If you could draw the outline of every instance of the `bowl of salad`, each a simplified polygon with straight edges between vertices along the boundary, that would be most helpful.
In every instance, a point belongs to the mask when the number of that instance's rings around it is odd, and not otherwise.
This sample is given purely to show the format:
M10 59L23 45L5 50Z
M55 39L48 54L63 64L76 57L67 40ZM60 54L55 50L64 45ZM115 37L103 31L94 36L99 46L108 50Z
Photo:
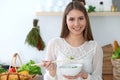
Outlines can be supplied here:
M70 76L74 76L78 74L80 72L81 72L83 64L67 64L60 66L60 68L62 75Z

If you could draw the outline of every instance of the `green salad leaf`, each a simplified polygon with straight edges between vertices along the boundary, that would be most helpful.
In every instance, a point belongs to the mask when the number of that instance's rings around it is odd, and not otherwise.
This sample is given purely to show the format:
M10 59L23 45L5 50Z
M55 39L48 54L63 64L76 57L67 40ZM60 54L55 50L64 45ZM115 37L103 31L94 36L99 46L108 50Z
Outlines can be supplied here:
M116 59L120 58L120 45L117 50L112 54L112 59Z
M18 70L18 72L26 70L29 71L30 74L37 74L42 75L41 68L38 66L37 65L33 66L31 65L36 63L32 60L31 60L27 63L22 65Z
M74 57L70 56L69 60L70 58L70 60L74 60Z
M1 66L3 65L0 65L0 74L7 71L6 69Z

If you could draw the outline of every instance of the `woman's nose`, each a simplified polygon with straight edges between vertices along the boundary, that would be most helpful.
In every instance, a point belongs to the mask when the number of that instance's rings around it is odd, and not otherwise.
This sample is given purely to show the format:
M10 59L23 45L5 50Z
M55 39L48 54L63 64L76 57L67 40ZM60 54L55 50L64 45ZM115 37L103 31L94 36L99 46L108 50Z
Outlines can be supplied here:
M75 23L75 25L79 25L80 24L79 20L76 20Z

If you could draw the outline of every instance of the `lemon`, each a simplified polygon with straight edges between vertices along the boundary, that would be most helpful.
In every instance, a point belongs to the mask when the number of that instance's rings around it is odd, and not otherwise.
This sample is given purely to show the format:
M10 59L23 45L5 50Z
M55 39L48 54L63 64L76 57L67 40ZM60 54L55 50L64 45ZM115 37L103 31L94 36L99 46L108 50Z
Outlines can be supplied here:
M19 72L20 74L29 75L29 72L26 70Z

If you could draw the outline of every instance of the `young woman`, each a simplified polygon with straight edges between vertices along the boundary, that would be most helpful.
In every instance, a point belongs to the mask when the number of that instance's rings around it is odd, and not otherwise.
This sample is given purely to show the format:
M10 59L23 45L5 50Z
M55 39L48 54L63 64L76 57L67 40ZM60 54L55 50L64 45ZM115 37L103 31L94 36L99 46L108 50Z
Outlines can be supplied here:
M55 38L49 41L49 43L47 47L46 60L42 62L42 66L46 69L46 72L44 76L44 80L81 80L102 80L102 69L103 53L102 48L98 45L96 41L93 40L93 37L91 29L88 15L86 10L84 6L78 1L73 1L69 3L66 8L63 16L62 29L60 38ZM78 74L74 76L72 76L62 75L60 68L60 66L66 64L66 65L70 63L69 61L65 62L52 63L52 61L57 60L69 60L71 56L73 58L76 60L72 62L74 63L78 63L83 64L83 68L81 72Z

